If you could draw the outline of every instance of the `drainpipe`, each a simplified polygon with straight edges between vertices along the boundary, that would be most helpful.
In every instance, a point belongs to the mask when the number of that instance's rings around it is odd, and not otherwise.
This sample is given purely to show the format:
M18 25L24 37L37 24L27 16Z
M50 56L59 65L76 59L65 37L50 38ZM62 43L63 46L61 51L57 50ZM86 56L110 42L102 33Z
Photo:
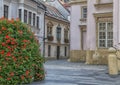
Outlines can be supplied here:
M44 28L43 41L43 56L45 59L45 38L46 40L45 35L45 19L46 11L45 9L44 18ZM44 61L45 63L45 60Z

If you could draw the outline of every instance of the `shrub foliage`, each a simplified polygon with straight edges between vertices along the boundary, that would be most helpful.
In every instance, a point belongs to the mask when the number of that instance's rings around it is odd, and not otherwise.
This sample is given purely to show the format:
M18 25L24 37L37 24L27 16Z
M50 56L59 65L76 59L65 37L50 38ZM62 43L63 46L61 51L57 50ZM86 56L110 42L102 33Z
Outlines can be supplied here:
M35 80L40 80L44 79L43 59L40 54L39 46L40 46L37 39L36 39L34 35L27 26L18 20L14 20L14 19L9 20L1 18L0 21L0 85L14 85L18 84L29 83Z

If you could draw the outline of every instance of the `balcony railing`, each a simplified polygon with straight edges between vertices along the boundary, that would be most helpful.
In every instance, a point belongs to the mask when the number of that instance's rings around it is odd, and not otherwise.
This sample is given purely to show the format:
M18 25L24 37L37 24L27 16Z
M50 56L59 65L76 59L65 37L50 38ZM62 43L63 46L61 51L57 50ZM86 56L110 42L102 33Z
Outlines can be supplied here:
M47 36L48 41L53 41L54 37L52 36Z
M64 39L65 44L66 43L69 43L69 40L68 39Z

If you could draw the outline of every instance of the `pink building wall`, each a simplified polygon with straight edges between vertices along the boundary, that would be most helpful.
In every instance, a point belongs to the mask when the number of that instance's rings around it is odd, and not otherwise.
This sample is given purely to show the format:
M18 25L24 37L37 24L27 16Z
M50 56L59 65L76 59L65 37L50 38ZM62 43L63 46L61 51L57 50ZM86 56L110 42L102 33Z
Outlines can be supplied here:
M87 37L86 42L86 46L88 47L85 47L89 50L95 50L96 48L96 28L97 30L96 25L96 23L94 15L96 13L106 13L113 12L113 7L111 6L112 7L108 6L103 7L105 6L103 6L99 7L101 6L98 7L94 5L97 4L96 0L92 0L91 2L91 0L87 0L87 10L88 8L87 17L87 27L86 31L87 31L86 35ZM70 50L81 50L81 33L79 25L81 25L80 21L81 17L81 6L85 5L83 4L72 4L71 7L71 19L70 23L71 21L70 32L70 40L71 38L70 46ZM113 0L101 0L100 4L101 3L112 3L113 1ZM114 38L116 38L115 42L117 42L117 37ZM119 30L113 30L117 32ZM116 35L118 34L113 34ZM117 15L116 13L115 15ZM115 2L115 0L114 1Z
M70 29L70 49L73 50L80 50L81 49L80 42L81 39L80 36L81 33L80 32L79 23L80 25L80 14L81 16L80 11L81 10L79 5L74 5L72 6L71 7L71 16Z

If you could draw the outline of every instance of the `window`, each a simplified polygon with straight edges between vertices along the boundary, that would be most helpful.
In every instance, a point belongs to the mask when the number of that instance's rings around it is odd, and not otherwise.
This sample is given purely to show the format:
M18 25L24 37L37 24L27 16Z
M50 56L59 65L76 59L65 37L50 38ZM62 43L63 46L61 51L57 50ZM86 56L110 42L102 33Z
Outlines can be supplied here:
M53 26L52 22L48 22L47 25L47 36L52 36L52 30Z
M57 28L57 36L56 36L58 41L62 40L61 39L61 27L59 25Z
M99 23L98 34L98 44L100 48L106 48L114 46L113 45L113 23L111 22L101 22Z
M28 22L31 26L31 22L32 14L30 11L29 14Z
M87 16L87 7L82 7L82 18L85 18L86 20Z
M22 18L22 10L20 9L18 10L19 14L18 12L19 16L18 14L20 21Z
M64 32L64 39L68 39L68 30L65 29Z
M35 26L35 19L36 15L37 14L33 13L33 26Z
M27 23L27 10L24 10L24 22Z
M8 8L10 8L6 5L4 5L4 17L7 18L8 18Z
M37 16L37 27L39 30L39 16Z
M48 45L48 56L51 56L51 45Z

